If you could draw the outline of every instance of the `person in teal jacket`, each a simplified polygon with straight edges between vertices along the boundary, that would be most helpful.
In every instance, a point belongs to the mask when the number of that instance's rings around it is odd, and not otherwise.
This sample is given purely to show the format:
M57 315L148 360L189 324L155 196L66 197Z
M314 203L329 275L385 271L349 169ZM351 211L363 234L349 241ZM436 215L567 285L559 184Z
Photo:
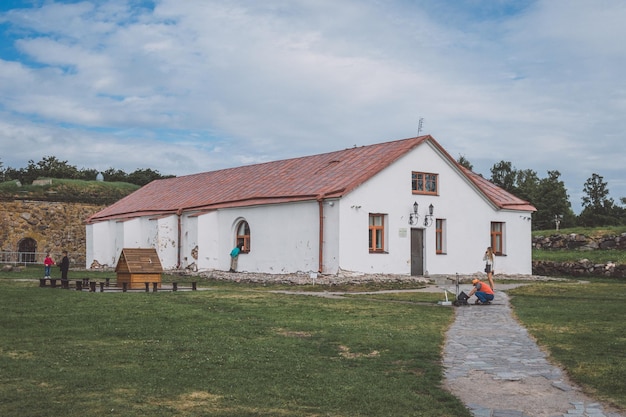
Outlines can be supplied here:
M238 257L241 252L243 248L243 243L239 243L230 253L231 261L230 268L229 272L236 272L237 268L238 261Z

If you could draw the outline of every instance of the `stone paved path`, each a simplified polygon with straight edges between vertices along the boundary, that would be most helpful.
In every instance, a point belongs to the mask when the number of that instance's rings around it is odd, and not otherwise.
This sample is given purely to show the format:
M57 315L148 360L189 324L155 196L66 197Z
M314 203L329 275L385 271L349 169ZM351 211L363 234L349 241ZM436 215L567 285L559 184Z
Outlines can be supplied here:
M444 351L444 360L446 384L449 390L466 404L474 416L485 417L569 417L576 416L599 417L624 417L589 398L570 382L560 369L551 365L544 354L522 326L512 316L507 295L497 290L494 304L487 306L470 305L456 308L456 320L447 333ZM470 287L461 289L469 293Z

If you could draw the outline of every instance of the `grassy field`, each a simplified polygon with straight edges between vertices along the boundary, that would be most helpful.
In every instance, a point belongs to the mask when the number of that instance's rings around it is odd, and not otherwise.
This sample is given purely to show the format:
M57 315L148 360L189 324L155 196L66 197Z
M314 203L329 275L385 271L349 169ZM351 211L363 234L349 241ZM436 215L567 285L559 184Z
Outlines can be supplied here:
M605 263L612 262L618 264L626 264L626 251L620 250L606 250L588 251L566 250L552 250L554 251L533 249L532 254L533 261L571 262L586 259L594 263Z
M580 234L592 237L617 236L626 233L626 225L622 226L611 226L591 228L577 227L561 229L557 231L553 229L547 230L536 230L532 232L532 237L543 236L549 236L555 234L561 234L565 235L572 234Z
M441 348L445 331L453 319L453 309L433 307L442 294L410 293L355 294L341 299L276 294L270 290L325 290L319 286L254 285L220 281L199 281L197 292L120 293L90 293L38 287L37 281L23 279L40 276L40 268L0 274L0 416L172 416L470 416L462 404L442 388ZM626 282L593 280L592 284L580 284L576 281L534 284L510 291L515 313L557 362L564 365L571 376L595 396L626 409L626 329L625 314ZM389 285L370 284L331 289L340 291L390 289ZM72 275L100 280L115 275L110 272L84 271ZM197 278L164 275L164 281L188 283Z
M566 368L571 377L586 388L590 394L626 409L626 319L626 281L612 281L592 280L591 284L581 284L576 281L565 283L546 283L521 287L510 291L512 305L518 318L537 340L550 351L551 357Z
M5 416L210 416L470 416L463 405L442 388L441 350L444 332L453 319L453 310L410 302L390 303L357 298L339 299L275 294L254 286L217 283L209 289L194 292L122 293L90 293L38 287L36 281L15 281L13 276L2 273L0 279L0 415Z

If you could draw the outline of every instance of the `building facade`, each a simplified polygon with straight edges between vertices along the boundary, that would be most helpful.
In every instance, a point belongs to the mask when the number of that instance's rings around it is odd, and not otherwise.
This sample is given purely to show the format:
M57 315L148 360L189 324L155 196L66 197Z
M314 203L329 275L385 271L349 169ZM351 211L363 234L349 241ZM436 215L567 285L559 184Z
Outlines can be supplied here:
M245 244L237 267L241 271L272 273L316 272L334 274L340 271L415 275L471 273L483 270L482 256L487 246L492 246L497 254L495 269L500 274L531 274L531 217L534 207L459 165L430 135L334 152L155 181L89 218L87 222L87 267L94 262L114 266L123 248L156 248L164 269L229 270L231 249L239 242Z

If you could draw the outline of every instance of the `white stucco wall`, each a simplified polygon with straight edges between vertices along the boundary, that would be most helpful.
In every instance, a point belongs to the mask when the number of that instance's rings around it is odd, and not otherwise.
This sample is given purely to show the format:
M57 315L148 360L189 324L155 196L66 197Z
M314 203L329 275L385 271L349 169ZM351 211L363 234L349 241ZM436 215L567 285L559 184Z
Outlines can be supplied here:
M482 259L486 247L490 245L490 229L492 220L506 223L505 237L506 255L496 259L496 272L531 274L530 222L522 218L529 213L499 211L476 191L471 183L441 157L436 149L430 146L420 146L342 199L340 216L341 234L339 249L341 269L367 273L379 272L403 274L410 274L411 260L410 228L414 227L424 229L424 270L429 274L468 274L483 270L484 266ZM370 254L368 246L368 225L370 213L387 214L388 220L385 237L387 254ZM439 195L414 195L410 189L412 171L434 173L439 175ZM435 241L435 222L429 227L423 227L423 220L430 204L434 205L434 218L445 219L445 254L436 254ZM407 223L414 202L419 204L419 223L413 227Z
M183 216L181 219L182 223L181 238L181 267L184 268L195 266L193 269L197 269L197 260L193 256L193 251L198 247L198 217L194 216Z
M115 240L114 236L115 230L115 225L110 222L98 222L100 223L88 224L86 227L86 238L87 242L86 249L86 268L90 268L94 260L95 260L102 265L111 266L115 266Z
M228 270L230 261L228 254L235 245L236 226L242 218L247 221L250 227L251 243L251 252L240 255L238 263L238 270L252 272L285 273L318 271L319 265L318 261L319 247L319 218L318 203L315 201L221 210L217 212L218 221L213 225L217 228L218 242L206 242L217 252L213 253L203 253L203 257L216 259L216 269ZM201 246L205 240L199 238Z

